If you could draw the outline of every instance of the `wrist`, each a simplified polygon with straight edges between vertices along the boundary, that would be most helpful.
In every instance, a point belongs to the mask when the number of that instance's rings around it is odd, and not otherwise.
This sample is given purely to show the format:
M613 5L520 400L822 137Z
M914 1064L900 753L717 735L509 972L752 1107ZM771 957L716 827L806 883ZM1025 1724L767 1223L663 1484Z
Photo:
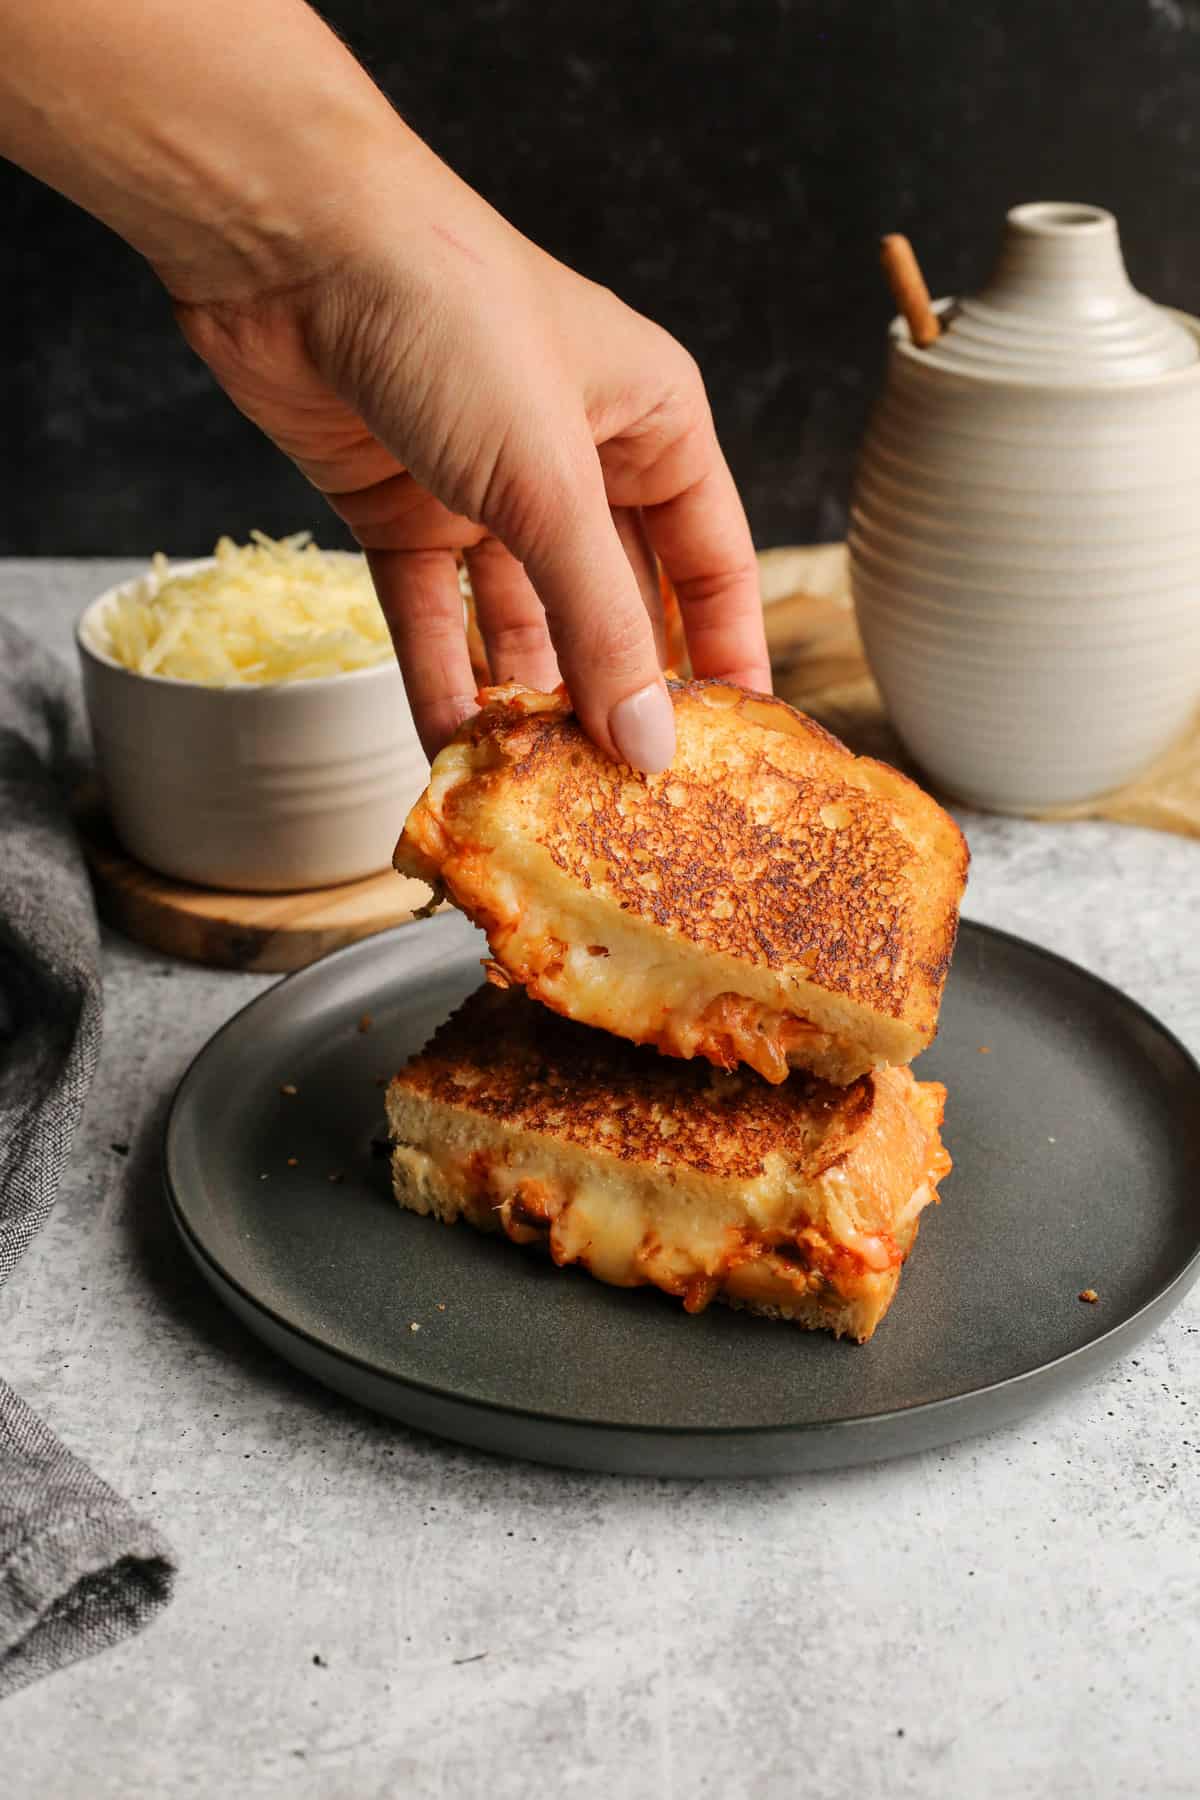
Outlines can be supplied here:
M412 159L425 148L388 108L330 97L297 135L262 133L254 144L221 141L200 151L190 145L180 157L181 176L174 206L126 233L154 268L175 301L187 305L238 304L308 283L355 256L378 223L378 212L388 209Z

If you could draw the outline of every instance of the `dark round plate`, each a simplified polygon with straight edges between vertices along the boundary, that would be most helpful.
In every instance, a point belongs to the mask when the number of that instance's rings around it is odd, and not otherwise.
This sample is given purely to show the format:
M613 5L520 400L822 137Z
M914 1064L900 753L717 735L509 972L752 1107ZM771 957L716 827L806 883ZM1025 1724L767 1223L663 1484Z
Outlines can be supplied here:
M1059 957L984 926L964 923L943 1006L940 1036L917 1070L949 1087L945 1138L956 1162L939 1207L928 1210L891 1312L866 1347L715 1307L695 1318L655 1290L616 1290L499 1241L401 1212L391 1198L387 1160L372 1143L384 1132L381 1082L479 981L483 939L454 913L360 942L283 981L228 1022L196 1059L177 1092L164 1140L167 1195L186 1246L221 1297L271 1347L322 1382L407 1423L497 1452L608 1471L696 1476L769 1473L828 1467L916 1451L1001 1424L1085 1378L1134 1345L1182 1296L1200 1269L1200 1067L1158 1022L1130 999Z

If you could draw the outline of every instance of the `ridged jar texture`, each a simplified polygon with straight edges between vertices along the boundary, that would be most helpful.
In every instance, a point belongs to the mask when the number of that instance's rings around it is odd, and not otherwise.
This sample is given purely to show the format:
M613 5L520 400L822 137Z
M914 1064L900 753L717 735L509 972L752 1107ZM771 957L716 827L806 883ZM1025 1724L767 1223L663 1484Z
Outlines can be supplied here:
M894 327L887 378L860 455L849 534L854 601L867 655L901 738L932 778L951 793L994 810L1023 812L1082 800L1118 786L1144 768L1186 727L1200 701L1200 333L1194 321L1153 308L1163 320L1166 368L1154 375L1129 374L1128 333L1110 327L1109 362L1096 355L1093 327L1085 381L1017 379L967 355L926 356L912 347L903 324Z

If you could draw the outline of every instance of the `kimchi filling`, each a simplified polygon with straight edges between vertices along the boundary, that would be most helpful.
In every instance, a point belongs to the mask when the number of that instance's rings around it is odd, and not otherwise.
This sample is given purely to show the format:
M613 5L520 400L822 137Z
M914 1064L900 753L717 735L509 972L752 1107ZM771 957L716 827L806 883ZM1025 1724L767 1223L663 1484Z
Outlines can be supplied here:
M441 879L455 900L487 934L492 956L483 962L488 980L496 985L521 984L550 1009L612 1030L686 1060L698 1055L729 1071L743 1062L776 1086L788 1078L793 1057L809 1066L831 1057L851 1058L861 1070L869 1066L852 1039L826 1030L800 1015L735 992L721 992L706 1001L684 985L671 998L654 997L657 1019L643 1011L649 994L621 1007L620 1025L607 1016L611 945L595 940L595 920L575 930L561 908L552 929L545 908L528 899L517 905L512 894L502 895L504 871L487 848L463 835L449 836L444 819L438 822ZM568 973L573 942L581 942L595 976L585 977L576 966Z
M889 1232L856 1235L854 1244L832 1241L821 1229L801 1218L785 1229L728 1226L724 1247L716 1262L700 1268L671 1267L671 1258L659 1232L650 1229L629 1255L628 1281L653 1284L681 1298L688 1312L704 1311L736 1268L760 1260L801 1293L830 1291L849 1299L859 1290L865 1277L899 1268L906 1255ZM559 1177L529 1175L507 1166L496 1153L477 1151L452 1160L467 1193L468 1207L481 1223L492 1222L517 1244L543 1243L555 1261L577 1260L589 1267L589 1254L564 1252L554 1229L571 1207L571 1183Z
M843 1040L801 1017L773 1010L762 1003L736 994L719 994L700 1014L697 1031L687 1037L692 1053L699 1054L729 1071L742 1061L776 1086L788 1078L791 1054L802 1051L806 1058L850 1048Z

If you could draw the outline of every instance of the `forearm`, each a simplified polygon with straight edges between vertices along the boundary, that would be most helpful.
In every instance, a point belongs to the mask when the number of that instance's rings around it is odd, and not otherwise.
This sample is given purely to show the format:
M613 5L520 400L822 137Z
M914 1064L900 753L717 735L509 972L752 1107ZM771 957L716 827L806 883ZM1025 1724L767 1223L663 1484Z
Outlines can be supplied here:
M403 124L360 66L303 0L34 0L0 0L0 152L104 220L153 264L176 296L187 300L232 299L305 277L317 245L323 258L333 257L365 207L386 206L407 173L418 181L437 160ZM369 193L373 181L388 191Z
M374 85L303 0L0 0L0 151L110 224L151 262L174 297L183 331L232 398L336 505L369 555L425 744L434 751L470 706L475 683L465 645L457 553L467 556L493 673L537 686L563 674L587 731L610 753L649 773L666 767L674 748L674 719L647 612L613 514L633 513L678 590L695 671L769 688L752 543L693 362L667 335L527 242L408 131Z

